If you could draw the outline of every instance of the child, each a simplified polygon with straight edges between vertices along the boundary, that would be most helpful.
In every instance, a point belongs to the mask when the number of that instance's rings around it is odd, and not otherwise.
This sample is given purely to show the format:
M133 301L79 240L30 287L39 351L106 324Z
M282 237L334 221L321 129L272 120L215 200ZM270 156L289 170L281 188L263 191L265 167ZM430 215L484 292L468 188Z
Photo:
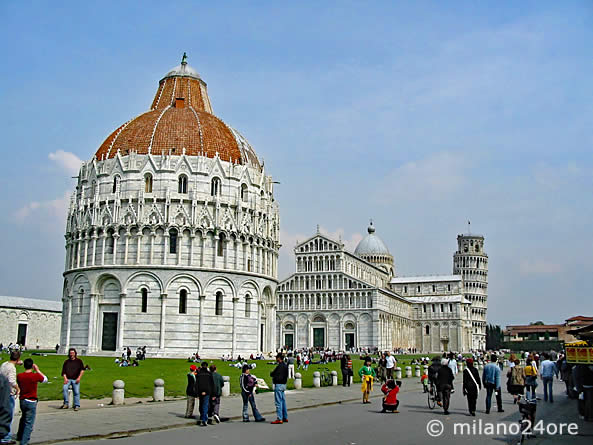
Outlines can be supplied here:
M382 410L381 412L384 413L388 411L395 413L400 413L397 409L399 405L399 400L397 400L397 395L399 391L401 385L401 381L394 382L391 378L382 386L381 390L385 396L383 399Z
M423 393L427 393L429 391L428 388L428 382L429 384L428 376L426 372L423 372L423 374L421 377L421 382L423 386Z

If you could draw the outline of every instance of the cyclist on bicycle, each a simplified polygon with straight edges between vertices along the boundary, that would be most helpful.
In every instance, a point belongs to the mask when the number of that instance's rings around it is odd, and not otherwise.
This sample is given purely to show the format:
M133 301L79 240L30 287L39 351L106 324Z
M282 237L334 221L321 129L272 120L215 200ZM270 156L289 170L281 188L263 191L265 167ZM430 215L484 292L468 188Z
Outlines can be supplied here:
M440 357L437 356L432 359L432 363L429 367L428 370L428 378L431 384L435 385L436 387L437 383L437 378L438 370L440 369L441 365L441 361ZM441 405L439 396L437 391L437 394L435 394L435 398L440 407L440 405Z

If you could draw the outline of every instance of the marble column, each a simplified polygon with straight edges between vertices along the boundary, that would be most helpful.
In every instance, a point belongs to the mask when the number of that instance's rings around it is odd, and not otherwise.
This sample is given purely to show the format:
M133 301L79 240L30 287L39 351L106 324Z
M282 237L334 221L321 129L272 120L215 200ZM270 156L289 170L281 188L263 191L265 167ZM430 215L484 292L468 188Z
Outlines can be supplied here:
M119 234L115 233L113 235L114 240L113 245L112 264L115 265L117 260L117 252L118 244Z
M87 349L87 353L94 352L95 348L94 341L95 337L97 312L98 306L97 308L98 295L91 293L89 300L89 311L88 330Z
M125 316L125 311L126 293L120 293L120 303L118 323L117 346L117 351L121 351L124 346L124 338Z
M239 299L238 297L233 297L232 300L233 305L233 309L232 336L232 345L231 356L233 357L235 356L236 346L236 340L237 330L236 326L237 320L237 307Z
M202 343L203 337L203 322L204 308L206 295L200 295L199 298L200 303L199 308L199 318L198 323L199 321L198 330L198 353L201 353L202 347L203 341Z
M166 318L167 294L162 292L161 296L161 309L160 330L160 334L159 349L162 350L165 348L165 344L166 322Z
M92 251L91 266L95 266L96 260L96 254L97 240L98 238L95 230L92 235L93 245Z
M69 296L62 300L64 305L64 302L67 306L67 313L66 332L66 336L65 343L66 341L65 349L66 353L70 346L71 329L72 313L72 298L73 297Z

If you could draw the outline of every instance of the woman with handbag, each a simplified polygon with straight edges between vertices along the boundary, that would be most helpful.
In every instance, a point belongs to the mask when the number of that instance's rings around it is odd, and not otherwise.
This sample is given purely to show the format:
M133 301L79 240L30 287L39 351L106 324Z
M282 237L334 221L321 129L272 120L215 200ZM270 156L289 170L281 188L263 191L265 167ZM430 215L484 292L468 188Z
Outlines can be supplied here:
M509 393L513 395L514 400L514 404L516 404L519 398L519 396L524 394L525 380L526 379L525 370L520 364L520 360L515 360L514 365L508 372L507 375L509 378Z
M481 389L481 382L479 372L473 365L473 359L469 358L465 361L467 366L463 372L463 394L467 397L468 409L471 416L476 416L476 407L478 394Z

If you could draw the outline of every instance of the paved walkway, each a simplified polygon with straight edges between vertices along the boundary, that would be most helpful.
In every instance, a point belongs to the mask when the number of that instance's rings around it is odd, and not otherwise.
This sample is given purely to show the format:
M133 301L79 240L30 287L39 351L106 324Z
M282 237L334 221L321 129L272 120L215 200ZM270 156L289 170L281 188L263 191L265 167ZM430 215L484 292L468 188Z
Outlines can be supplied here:
M31 443L53 443L62 441L127 436L134 433L171 429L195 424L196 420L184 418L186 399L180 399L156 403L145 399L126 399L125 406L109 406L109 400L81 400L81 410L77 412L59 409L62 403L58 401L40 402ZM360 384L345 388L341 386L316 389L312 388L287 391L286 396L289 411L307 408L334 404L361 399ZM228 417L232 419L241 419L242 403L240 396L234 394L222 400L220 413L222 417ZM255 395L259 411L270 420L275 419L275 412L273 391ZM415 377L406 381L405 391L417 391L421 388ZM374 397L380 397L379 387L375 386ZM15 417L14 432L18 427L19 417Z

